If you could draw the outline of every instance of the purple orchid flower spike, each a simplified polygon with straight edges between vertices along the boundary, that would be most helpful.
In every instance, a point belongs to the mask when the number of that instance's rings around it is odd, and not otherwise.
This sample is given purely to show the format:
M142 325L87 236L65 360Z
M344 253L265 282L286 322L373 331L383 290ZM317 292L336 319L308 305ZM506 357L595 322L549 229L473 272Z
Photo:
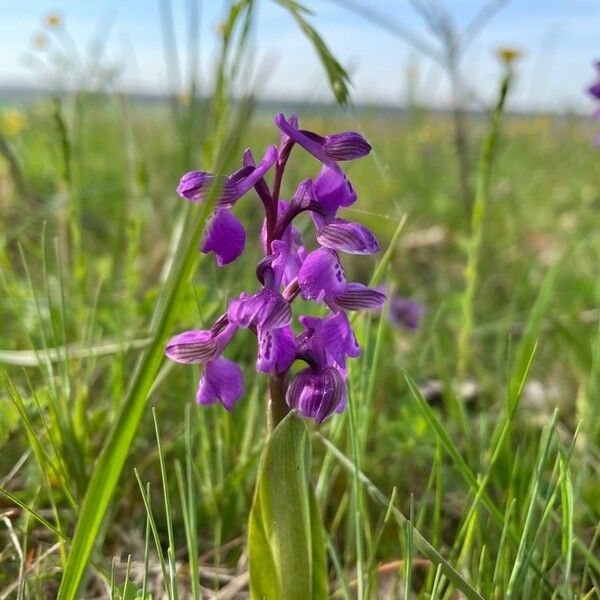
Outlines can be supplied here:
M177 190L179 195L193 202L205 202L213 186L220 186L217 203L202 243L202 253L214 252L218 266L229 264L243 253L246 241L245 229L232 212L235 203L253 187L265 210L260 239L263 255L256 268L256 276L262 287L253 293L244 292L229 302L227 312L219 317L211 329L187 331L173 337L166 346L166 357L183 364L203 364L203 373L197 390L197 401L201 404L220 402L230 411L243 393L242 373L238 365L222 354L239 328L252 332L257 338L256 370L269 374L271 385L271 405L277 405L278 420L290 409L320 423L335 412L343 410L347 402L346 362L360 355L360 347L345 311L380 308L386 295L359 283L348 282L338 252L367 255L378 252L379 244L374 234L364 225L339 218L336 211L355 203L358 195L337 162L357 159L369 153L371 147L358 132L345 132L322 136L299 128L295 114L288 120L279 113L275 119L280 131L279 147L270 146L258 165L249 149L244 152L242 167L226 178L194 170L183 176ZM279 198L284 173L292 149L297 143L323 163L317 178L301 180L290 200ZM292 304L299 295L324 305L329 311L325 317L299 316L304 332L294 336ZM301 233L293 222L302 212L310 212L316 229L317 249L307 253ZM297 359L307 364L292 377L289 372ZM266 176L274 164L273 183L267 183Z

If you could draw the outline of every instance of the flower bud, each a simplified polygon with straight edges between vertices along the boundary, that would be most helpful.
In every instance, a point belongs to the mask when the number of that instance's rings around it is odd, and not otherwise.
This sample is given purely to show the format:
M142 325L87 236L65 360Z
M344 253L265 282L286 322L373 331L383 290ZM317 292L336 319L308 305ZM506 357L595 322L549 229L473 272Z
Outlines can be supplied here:
M370 153L371 147L369 143L359 134L355 132L343 132L341 133L325 136L323 148L326 155L336 161L351 160L363 157Z
M359 283L349 283L343 293L335 296L335 302L342 308L346 310L351 310L378 309L385 302L386 295L374 289L365 286Z
M312 418L319 424L334 412L344 396L345 390L345 384L338 370L332 366L319 370L308 367L295 375L288 388L286 395L286 401L289 407L296 410L304 417Z
M215 337L211 331L201 330L190 330L182 333L173 337L168 343L165 350L167 357L176 362L187 364L205 363L215 357L219 351Z
M377 240L375 236L368 228L361 224L348 221L338 218L333 218L323 222L319 227L317 234L317 241L323 246L336 250L340 250L352 254L366 255L378 252L380 248Z
M237 196L237 189L235 183L226 178L220 177L215 182L215 176L209 173L201 171L190 171L182 176L179 184L177 188L177 192L179 196L196 203L204 201L209 195L211 188L214 184L223 186L219 191L219 199L218 203L222 206L232 206Z

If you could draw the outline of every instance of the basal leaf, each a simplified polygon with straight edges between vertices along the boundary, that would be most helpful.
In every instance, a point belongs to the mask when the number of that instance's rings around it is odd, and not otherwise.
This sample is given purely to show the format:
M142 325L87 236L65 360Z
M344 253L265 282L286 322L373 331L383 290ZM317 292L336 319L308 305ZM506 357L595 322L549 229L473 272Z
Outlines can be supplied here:
M327 597L327 576L324 540L321 521L310 483L310 442L304 422L294 413L290 413L274 430L264 450L256 486L255 495L250 515L248 538L250 577L252 597L256 599L284 598L288 600L322 599Z

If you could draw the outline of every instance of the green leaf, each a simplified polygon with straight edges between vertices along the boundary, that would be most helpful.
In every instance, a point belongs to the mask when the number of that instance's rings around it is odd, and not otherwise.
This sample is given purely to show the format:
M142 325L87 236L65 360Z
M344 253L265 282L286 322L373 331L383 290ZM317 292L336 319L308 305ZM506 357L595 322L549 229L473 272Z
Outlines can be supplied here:
M250 578L252 597L256 599L284 598L288 600L298 600L327 598L328 590L325 547L321 521L310 482L310 440L304 423L296 413L289 413L274 430L264 450L260 467L249 521L248 542Z
M140 421L146 407L146 401L151 391L163 360L164 344L174 323L178 308L198 263L197 248L203 234L205 223L220 191L213 185L206 202L195 212L192 204L187 205L184 213L189 224L179 242L168 277L161 291L151 325L152 338L146 350L141 356L132 377L128 392L122 403L112 429L105 442L91 477L79 515L68 560L58 592L58 600L69 600L76 598L93 550L102 538L102 527ZM250 102L244 101L238 109L238 116L231 128L231 134L223 139L219 155L215 163L215 172L222 172L229 163L249 116Z
M317 32L308 22L303 15L313 14L309 10L299 3L294 0L275 0L282 6L288 10L306 37L312 44L320 60L328 78L330 87L338 103L342 106L348 105L349 101L349 88L350 78L346 71L333 55L323 40Z

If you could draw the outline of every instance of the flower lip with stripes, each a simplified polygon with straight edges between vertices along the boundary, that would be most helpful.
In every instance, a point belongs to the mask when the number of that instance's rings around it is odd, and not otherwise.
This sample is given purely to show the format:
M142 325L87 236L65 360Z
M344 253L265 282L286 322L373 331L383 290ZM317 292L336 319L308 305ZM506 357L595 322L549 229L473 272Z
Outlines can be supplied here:
M339 312L324 318L300 315L299 319L305 330L297 339L298 353L310 365L294 377L287 391L286 401L290 408L294 408L304 416L313 418L320 423L334 412L340 412L345 408L347 395L346 384L346 357L356 357L360 355L360 348L345 313Z

